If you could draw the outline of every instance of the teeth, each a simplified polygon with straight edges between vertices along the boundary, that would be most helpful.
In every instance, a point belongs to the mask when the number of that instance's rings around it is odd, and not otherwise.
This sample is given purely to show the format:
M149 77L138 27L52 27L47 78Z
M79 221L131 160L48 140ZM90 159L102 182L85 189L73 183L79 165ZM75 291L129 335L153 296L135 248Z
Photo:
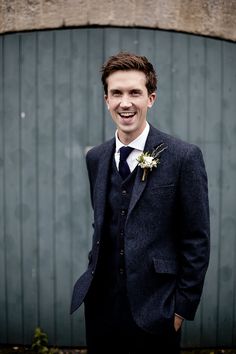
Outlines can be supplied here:
M134 112L123 112L125 113L120 113L119 112L120 116L125 117L130 117L134 115L136 113Z

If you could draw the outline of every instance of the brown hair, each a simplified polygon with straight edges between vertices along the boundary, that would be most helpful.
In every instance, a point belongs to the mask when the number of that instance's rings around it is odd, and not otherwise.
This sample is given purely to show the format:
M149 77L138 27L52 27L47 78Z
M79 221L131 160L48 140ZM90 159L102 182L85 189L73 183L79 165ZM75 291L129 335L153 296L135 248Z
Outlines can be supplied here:
M102 74L101 79L104 87L104 91L107 96L108 90L107 79L110 75L116 71L121 70L126 71L131 70L135 70L140 71L144 73L146 77L146 87L149 95L157 90L157 80L156 73L152 65L145 56L139 56L131 53L125 52L121 52L116 55L109 57L107 61L103 65L101 70Z

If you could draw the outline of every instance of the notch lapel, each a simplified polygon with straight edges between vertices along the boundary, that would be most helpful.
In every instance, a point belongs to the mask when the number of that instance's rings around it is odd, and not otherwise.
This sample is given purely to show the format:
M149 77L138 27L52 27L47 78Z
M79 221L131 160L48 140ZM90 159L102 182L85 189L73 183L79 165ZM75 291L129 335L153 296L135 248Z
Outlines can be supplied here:
M137 168L137 172L134 184L131 198L128 212L127 219L128 221L129 216L136 204L140 198L147 185L148 175L147 176L145 180L146 181L142 181L143 169L141 169L138 165ZM159 131L150 125L150 129L148 137L145 145L144 152L152 152L162 141L161 142L161 137Z

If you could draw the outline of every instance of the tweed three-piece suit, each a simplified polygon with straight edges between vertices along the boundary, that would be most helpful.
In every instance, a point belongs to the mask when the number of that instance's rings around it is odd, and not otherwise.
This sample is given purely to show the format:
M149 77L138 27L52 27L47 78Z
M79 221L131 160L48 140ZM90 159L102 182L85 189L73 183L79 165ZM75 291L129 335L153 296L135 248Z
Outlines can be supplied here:
M209 213L207 183L207 177L201 151L197 146L182 141L157 130L151 126L144 150L151 152L162 142L166 148L160 155L160 163L149 172L146 179L142 181L143 170L138 165L133 173L132 186L127 207L123 229L124 270L126 292L132 316L137 326L150 333L162 333L173 325L173 318L175 313L189 320L193 320L199 303L209 259ZM107 215L107 204L110 182L110 175L114 160L115 138L89 150L86 158L91 191L91 198L94 211L94 230L92 248L89 254L89 261L88 268L75 284L71 304L71 313L75 311L87 297L93 283L95 284L103 245L106 241L106 225L109 221ZM109 275L109 270L104 276Z

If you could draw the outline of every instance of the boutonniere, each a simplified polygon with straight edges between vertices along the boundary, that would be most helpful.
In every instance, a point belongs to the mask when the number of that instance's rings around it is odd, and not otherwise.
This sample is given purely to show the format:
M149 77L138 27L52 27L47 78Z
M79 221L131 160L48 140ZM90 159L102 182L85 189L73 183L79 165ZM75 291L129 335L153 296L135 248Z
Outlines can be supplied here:
M157 167L157 166L160 162L160 154L168 147L163 143L162 143L156 147L152 152L153 153L148 152L144 152L140 155L139 155L137 159L138 163L138 167L139 165L143 170L142 181L146 181L145 180L149 171L152 171L152 169Z

